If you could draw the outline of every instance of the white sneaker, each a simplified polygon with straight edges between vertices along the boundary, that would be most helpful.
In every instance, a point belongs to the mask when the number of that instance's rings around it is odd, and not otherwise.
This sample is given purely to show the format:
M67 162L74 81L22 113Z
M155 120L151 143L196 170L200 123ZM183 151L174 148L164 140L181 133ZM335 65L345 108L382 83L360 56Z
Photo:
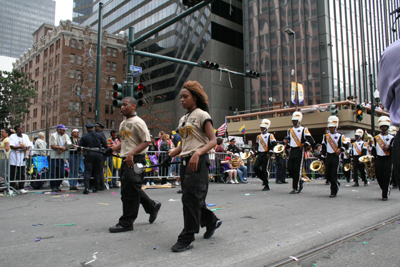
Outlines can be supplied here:
M149 186L151 184L148 182L147 181L146 186Z
M163 185L171 185L171 183L167 182Z
M229 182L229 183L234 184L236 183L232 180L230 181Z
M151 185L155 185L155 183L153 182L151 182Z
M177 181L175 181L175 185L178 186L179 186L179 182Z
M236 180L235 179L235 184L239 184L240 183Z
M25 194L29 191L22 189L21 189L18 191L22 194Z

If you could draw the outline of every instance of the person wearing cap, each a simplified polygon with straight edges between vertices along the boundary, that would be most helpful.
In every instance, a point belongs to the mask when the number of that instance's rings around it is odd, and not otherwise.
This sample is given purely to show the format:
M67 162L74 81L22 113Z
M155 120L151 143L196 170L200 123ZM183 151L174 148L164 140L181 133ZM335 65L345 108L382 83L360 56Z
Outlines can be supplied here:
M270 120L266 119L263 119L260 125L261 134L257 136L256 143L257 156L256 161L254 165L254 171L259 179L263 180L264 189L263 187L262 191L270 191L268 179L269 173L267 169L268 167L270 158L273 150L277 143L275 138L273 134L267 132L271 124Z
M341 154L341 159L343 167L347 164L351 164L351 159L350 154L351 146L350 148L351 143L351 139L350 138L346 138L346 143L345 141L344 146L345 150ZM351 176L351 171L350 167L347 171L343 169L343 173L345 178L347 182L350 182Z
M240 157L239 153L235 153L234 156L235 157L231 160L231 164L233 168L237 170L237 173L239 177L240 183L247 183L247 168L244 163L242 159ZM236 181L237 183L237 180Z
M65 165L64 158L60 157L61 158L51 158L51 177L50 186L53 192L61 191L60 186L62 181L65 176ZM66 150L66 145L72 145L71 141L69 137L65 132L67 128L63 124L59 124L56 129L57 131L51 135L50 140L50 148L56 151L59 156Z
M108 148L106 153L110 155L115 151L121 151L122 162L120 175L121 187L122 215L116 225L109 228L110 233L124 232L133 230L133 224L138 215L140 203L142 205L146 213L149 214L149 223L153 223L156 219L161 206L161 202L152 200L142 189L142 184L145 172L139 174L134 171L135 163L140 163L146 166L146 160L145 155L148 151L148 147L151 143L150 134L147 126L143 119L135 115L137 100L132 97L126 97L122 99L121 108L121 112L126 118L120 125L119 130L121 138L119 145Z
M372 154L375 158L375 171L377 180L380 187L382 191L382 201L387 201L389 194L389 187L391 175L392 166L391 153L392 148L394 139L393 135L389 134L390 118L386 116L381 116L378 120L378 126L382 132L374 137L374 141Z
M367 154L368 147L367 146L367 142L363 142L364 131L361 129L357 129L355 133L355 135L356 141L352 143L351 155L353 167L353 179L355 183L352 187L357 187L359 186L358 179L358 172L360 172L362 181L364 182L364 186L368 186L368 182L366 178L365 168L364 163L360 162L359 163L359 158L362 156Z
M103 130L105 127L104 125L99 122L96 122L95 125L95 131L101 134L104 138L105 140L106 138L106 137L103 131Z
M69 174L69 178L78 178L79 169L81 160L82 160L82 152L79 150L72 150L70 151L69 164L70 169ZM72 130L70 140L71 138L71 143L74 145L79 145L80 138L79 135L79 130L75 128L75 129ZM77 186L78 180L76 179L71 179L73 180L69 180L70 188L70 190L78 190Z
M107 143L105 139L100 133L94 131L95 125L91 123L87 123L85 126L87 130L87 133L83 135L79 142L79 146L89 149L84 151L85 155L84 162L85 167L84 176L84 180L85 188L82 194L89 194L90 186L90 181L91 177L94 177L94 187L93 192L97 192L99 190L103 190L104 186L103 165L103 154L99 152L100 152L102 148L107 148ZM97 150L97 152L92 150Z
M339 157L341 153L345 151L344 143L348 143L347 142L343 134L337 133L337 129L339 124L339 118L336 116L329 116L327 125L329 132L323 135L322 146L322 151L321 156L325 166L325 176L327 180L331 185L330 190L331 191L330 196L332 198L336 197L337 193L338 193L340 184L337 179L337 173L339 162Z
M307 127L301 126L301 121L303 116L301 112L296 111L292 115L292 121L293 127L287 130L287 135L289 138L288 142L290 149L290 154L288 162L288 170L289 174L292 178L292 186L293 190L289 194L300 194L303 188L304 180L300 179L302 171L304 160L304 149L310 146L313 146L315 142L312 136Z
M226 149L227 153L232 155L232 157L233 157L235 153L240 153L240 152L239 148L234 144L236 144L236 140L233 138L229 141L229 144Z

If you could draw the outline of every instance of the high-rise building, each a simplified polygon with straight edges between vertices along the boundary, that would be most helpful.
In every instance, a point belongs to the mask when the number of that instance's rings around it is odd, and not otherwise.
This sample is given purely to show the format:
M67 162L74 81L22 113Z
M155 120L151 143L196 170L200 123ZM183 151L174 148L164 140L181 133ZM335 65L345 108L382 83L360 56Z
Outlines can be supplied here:
M73 0L73 22L80 24L92 15L94 7L101 0Z
M95 123L95 102L97 31L75 24L69 21L61 21L59 26L44 24L37 29L33 34L35 42L14 64L14 68L29 74L30 79L34 80L34 86L38 95L32 100L32 104L23 124L24 131L33 136L41 131L53 132L58 124L63 124L67 126L69 135L73 128L82 129L87 122ZM100 92L100 122L106 127L107 137L110 129L118 129L122 116L112 107L113 81L123 79L123 74L127 67L126 62L127 57L126 46L127 37L104 33L102 44L102 62Z
M359 101L370 100L370 90L376 90L376 81L380 55L387 46L398 38L397 33L392 31L392 27L395 17L388 14L400 6L400 0L331 0L327 1L313 0L265 0L259 1L243 0L244 18L245 62L250 68L259 70L261 74L260 80L245 80L246 96L246 109L255 109L271 107L277 102L291 104L291 83L297 79L299 86L304 87L304 104L328 103L333 97L336 101L345 100L349 96L358 96ZM372 88L368 75L372 75ZM398 22L394 27L400 30Z
M7 0L0 0L0 49L0 55L14 58L18 58L32 46L32 33L37 30L39 26L45 23L52 25L54 24L55 16L55 2L52 0L32 0L28 1L22 0L15 0L11 1Z
M219 0L195 12L178 22L170 26L138 45L135 49L195 62L206 60L218 63L220 67L239 72L244 72L243 53L243 33L242 4L240 0L224 1ZM173 122L166 126L171 130L176 128L178 120L184 113L180 103L179 94L184 82L188 80L197 80L202 84L209 98L210 106L210 112L216 128L225 121L225 115L233 114L234 109L244 109L243 94L244 96L243 76L238 76L158 59L146 58L136 56L134 65L142 67L143 71L139 79L145 86L145 96L155 100L153 108L162 111L160 116L172 118ZM124 30L127 34L130 26L135 27L135 38L139 37L165 22L177 16L187 9L180 0L146 0L134 1L115 0L106 2L102 8L103 19L103 29L111 33L117 34ZM98 5L94 5L95 13L81 24L97 29L98 25ZM138 110L139 115L153 112L149 109L142 108ZM160 128L149 124L149 128L155 131Z

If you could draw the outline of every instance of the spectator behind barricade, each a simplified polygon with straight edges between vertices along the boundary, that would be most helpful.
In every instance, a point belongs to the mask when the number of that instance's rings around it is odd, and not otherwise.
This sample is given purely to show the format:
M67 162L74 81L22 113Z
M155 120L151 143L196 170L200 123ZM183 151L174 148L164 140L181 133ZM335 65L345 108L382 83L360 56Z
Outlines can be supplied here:
M115 158L113 156L109 156L108 159L108 168L110 168L110 172L112 173L112 177L113 177L109 183L109 188L119 188L119 186L117 184L117 179L114 177L117 177L117 169L121 168L119 167L121 166L115 166L114 161L117 163L118 163L118 158L113 159ZM116 130L112 129L110 132L111 137L107 139L107 148L111 148L112 147L120 144L120 142L117 137L117 133ZM114 150L113 155L115 155L119 154L120 151L115 151Z
M217 138L217 145L215 146L216 158L220 160L223 160L225 156L224 153L225 151L222 144L223 144L223 138Z
M233 157L235 153L240 153L240 151L236 145L234 144L236 144L236 140L233 138L229 141L230 143L227 148L227 150L226 148L227 153L231 154L232 156Z
M346 105L344 105L344 109L349 109L349 107L346 103ZM348 96L346 100L349 101L351 101L351 96Z
M57 125L57 132L53 133L50 138L50 148L56 151L59 157L51 158L51 177L50 186L53 192L61 191L60 186L62 181L65 176L65 164L64 159L61 155L66 149L66 145L71 145L71 141L69 137L65 132L66 128L63 124Z
M6 128L1 130L1 136L2 140L0 145L0 149L4 149L6 152L7 156L9 155L11 150L10 148L9 141L9 137L10 137L12 133L11 130ZM5 158L4 156L3 158Z
M359 97L355 96L353 101L357 104L359 104L358 98Z
M165 132L164 131L160 131L158 134L158 138L159 138L156 143L157 147L158 147L158 151L160 151L162 140L163 135L165 135Z
M228 173L229 175L229 179L228 183L229 183L233 184L238 183L237 178L237 170L235 169L233 169L233 167L230 162L231 161L231 157L226 157L224 161L221 162L221 166L223 167L224 173ZM233 180L232 178L233 175Z
M82 154L81 150L73 150L75 151L70 151L69 160L69 178L79 178L79 173L80 163L82 159ZM78 146L79 144L80 139L79 134L79 130L75 128L75 129L72 130L70 139L71 143ZM77 186L78 180L69 180L70 190L78 190Z
M235 152L234 157L231 161L231 164L234 169L237 169L237 171L239 178L240 183L247 183L247 167L245 166L243 161L238 153L236 153Z
M151 135L150 134L151 142L151 143L148 148L148 152L146 156L146 161L149 165L153 165L158 164L156 152L158 151L158 146L157 148L156 142L153 136ZM147 186L151 185L155 185L154 180L154 178L146 178L149 177L153 177L157 175L158 173L158 167L156 167L149 171L146 170L145 177L144 179Z
M171 143L169 138L169 134L164 134L162 137L162 141L160 146L160 150L159 151L164 153L160 153L158 161L161 162L162 162L165 157L167 156L167 152L171 149ZM161 184L170 184L167 180L166 175L167 177L168 176L169 166L163 166L159 169L161 169L160 176L163 176Z
M36 155L41 156L47 156L47 150L46 152L47 146L47 142L43 139L45 139L45 133L39 131L38 138L35 143L34 148L36 150L35 153Z
M27 135L22 133L22 128L18 125L14 127L16 133L11 135L9 139L9 143L11 150L9 155L10 171L10 181L18 181L16 180L23 181L18 183L18 188L21 193L28 193L24 188L26 168L27 150L33 147ZM16 183L11 183L11 186L16 189Z

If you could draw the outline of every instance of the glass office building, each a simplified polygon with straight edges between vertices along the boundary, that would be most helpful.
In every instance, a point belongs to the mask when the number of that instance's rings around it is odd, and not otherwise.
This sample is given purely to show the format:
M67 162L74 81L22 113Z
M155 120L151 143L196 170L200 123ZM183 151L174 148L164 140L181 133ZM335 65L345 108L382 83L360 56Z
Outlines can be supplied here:
M298 83L304 87L304 104L307 105L330 102L333 97L336 101L345 100L349 96L358 96L359 102L365 99L370 100L370 89L375 90L380 55L387 46L398 38L396 32L392 31L392 27L400 30L398 22L393 25L395 17L388 14L400 6L399 0L261 0L244 0L243 4L244 12L244 42L245 64L249 64L251 69L259 70L261 76L259 80L245 80L246 96L246 109L268 108L275 102L290 104L291 82L295 81L296 75ZM370 87L369 74L372 74L373 85ZM296 42L296 51L292 48ZM296 61L297 73L294 66Z
M100 2L100 0L74 0L73 3L73 17L72 19L74 23L78 23L79 24L86 20L86 19L92 15L94 8L94 6Z
M32 34L44 23L54 25L55 15L55 2L52 0L32 0L28 1L24 0L0 0L0 49L0 55L9 57L18 58L32 46L33 40Z

